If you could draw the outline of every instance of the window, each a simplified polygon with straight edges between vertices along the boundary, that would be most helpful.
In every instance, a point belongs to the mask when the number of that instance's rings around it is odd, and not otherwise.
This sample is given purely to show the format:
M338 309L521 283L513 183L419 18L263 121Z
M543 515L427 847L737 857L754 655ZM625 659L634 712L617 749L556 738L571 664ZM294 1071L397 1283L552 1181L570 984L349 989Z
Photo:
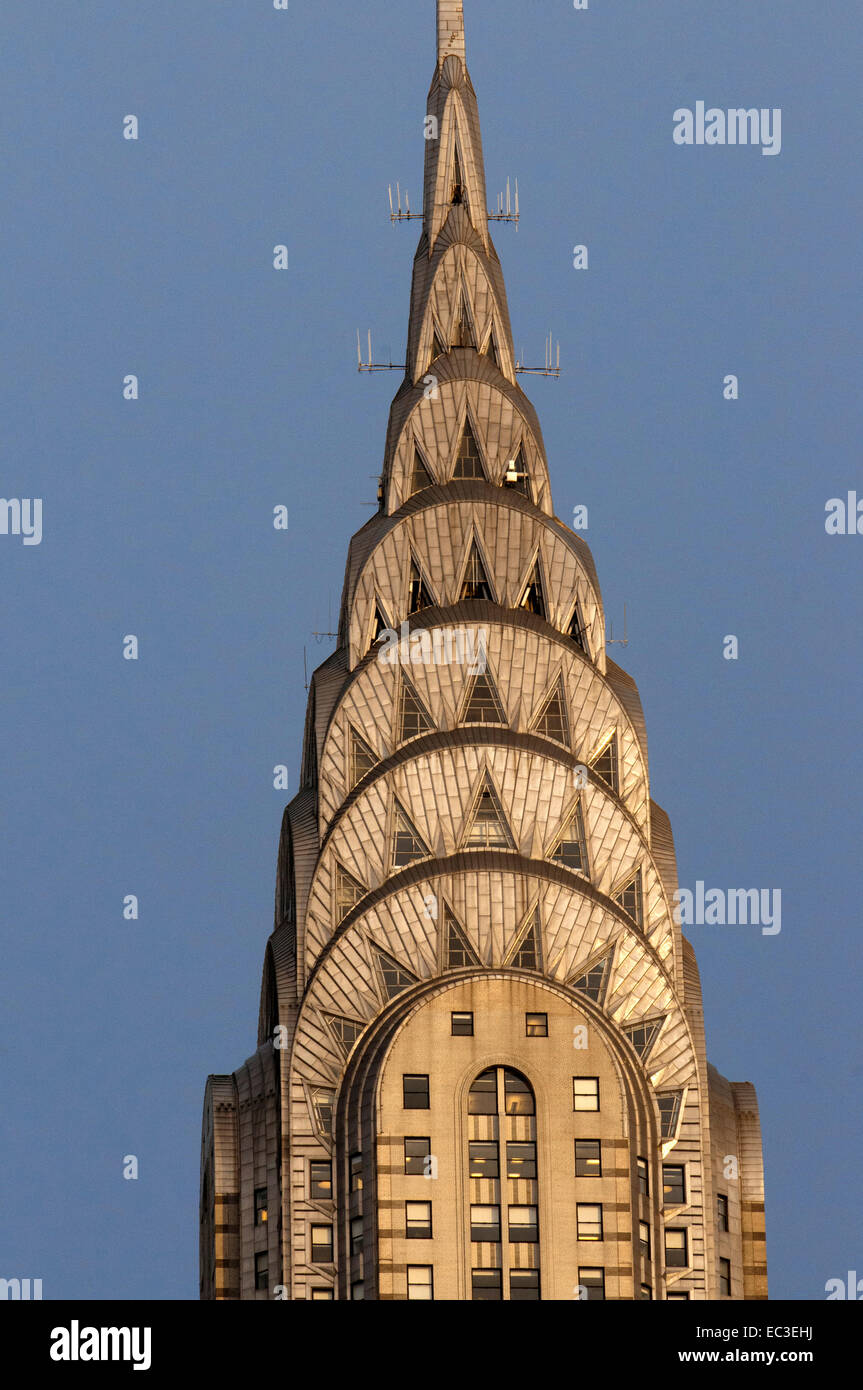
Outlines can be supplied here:
M453 474L453 479L484 479L485 475L477 444L469 423L466 423L456 459ZM458 342L459 327L457 324L456 331L457 337L455 345L469 345L473 347L473 343L467 344L462 344ZM465 315L465 306L462 300L462 314Z
M599 1111L599 1078L577 1077L573 1079L573 1110L578 1111Z
M255 1254L254 1269L254 1286L256 1291L266 1290L268 1287L268 1256L267 1252L260 1252Z
M429 1075L403 1075L403 1103L405 1109L430 1109L429 1090Z
M652 1290L650 1285L641 1284L640 1295L641 1300L650 1301L652 1300Z
M646 1197L649 1197L649 1173L648 1164L645 1159L639 1157L637 1160L637 1166L638 1188L640 1194Z
M403 678L400 705L400 730L399 735L400 743L433 730L434 726L428 714L416 694Z
M569 741L565 709L566 699L562 679L559 679L551 694L546 700L539 713L531 724L531 731L566 745Z
M468 1114L497 1114L497 1077L495 1069L488 1069L479 1075L474 1081L470 1089L468 1100Z
M465 847L514 849L514 841L506 821L499 801L490 783L486 780L482 787L464 843Z
M593 1267L588 1268L579 1267L579 1284L584 1293L586 1301L605 1301L605 1288L604 1269Z
M613 895L613 901L620 905L627 914L640 928L643 924L642 887L641 869L634 876L618 893Z
M581 1241L586 1240L599 1241L603 1239L602 1205L596 1204L588 1204L578 1203L577 1208L577 1239Z
M475 541L470 552L459 601L467 601L475 599L493 601L493 596L486 572Z
M466 936L463 930L447 907L445 914L446 940L446 969L454 969L481 965L480 960Z
M430 1137L405 1137L404 1142L404 1171L405 1175L425 1176L428 1170L426 1161L431 1154Z
M680 1292L669 1292L667 1295L667 1301L689 1301L689 1293L685 1291Z
M453 1036L473 1036L474 1032L474 1016L472 1012L451 1012L451 1031Z
M350 1188L351 1192L363 1190L363 1171L362 1154L356 1153L350 1156Z
M470 1209L471 1240L475 1242L496 1243L500 1241L500 1207L496 1205L479 1205L473 1204Z
M402 809L397 804L394 812L392 842L392 867L403 867L423 857L428 857L429 850L414 826Z
M311 1297L312 1301L334 1301L334 1292L332 1288L328 1287L319 1287L311 1289Z
M665 1206L677 1206L686 1204L685 1175L685 1168L681 1165L663 1165L663 1200Z
M497 724L506 725L508 721L499 695L489 673L477 674L470 688L464 712L460 721L463 724Z
M523 591L518 607L543 618L547 617L542 578L539 564L537 563Z
M650 1225L643 1221L639 1223L639 1245L642 1256L647 1260L651 1259Z
M421 1301L428 1301L433 1300L433 1268L429 1266L409 1266L407 1268L407 1294L408 1300Z
M548 1023L547 1014L541 1013L527 1013L525 1016L525 1034L529 1037L548 1037Z
M539 1271L530 1269L510 1270L510 1301L540 1301L540 1286Z
M536 1179L536 1146L534 1142L507 1142L507 1177L511 1179Z
M364 1301L364 1281L355 1281L351 1286L351 1301Z
M331 1263L333 1259L333 1241L332 1226L328 1224L314 1224L311 1228L311 1255L313 1263Z
M310 1200L332 1200L332 1163L323 1161L310 1161Z
M718 1229L722 1232L729 1232L729 1204L727 1195L723 1194L717 1194L717 1221Z
M497 1179L499 1175L499 1154L497 1142L469 1141L469 1174L472 1179Z
M593 760L591 765L598 775L616 794L618 790L618 772L617 739L615 734L606 744Z
M523 449L520 445L516 458L507 461L507 470L504 476L503 486L519 491L524 495L530 497L530 487L527 475ZM490 336L489 343L492 354L494 353L494 339Z
M680 1091L656 1098L660 1114L661 1124L661 1138L666 1139L673 1138L676 1132L682 1097Z
M370 772L377 762L376 756L369 746L357 731L351 727L351 766L350 775L351 787L355 786L360 780Z
M500 1270L473 1269L472 1274L472 1301L502 1301L502 1275Z
M504 1074L505 1108L507 1115L521 1114L526 1115L533 1115L535 1111L534 1099L532 1091L525 1078L515 1071L505 1069Z
M255 1225L260 1226L266 1224L268 1217L268 1199L267 1188L258 1188L254 1192Z
M352 1219L350 1226L350 1252L352 1256L360 1254L363 1249L364 1239L364 1225L362 1216Z
M508 1234L510 1243L536 1243L538 1239L538 1210L536 1206L530 1205L511 1205L508 1212Z
M575 1176L584 1178L601 1177L602 1173L601 1164L601 1142L597 1139L576 1139L575 1144Z
M432 1235L432 1202L425 1202L407 1201L405 1205L405 1226L407 1239L430 1239Z
M506 962L514 968L538 971L542 969L541 942L541 924L537 908L529 916L518 936L515 950Z
M433 602L416 561L412 558L409 581L408 608L408 614L412 615L425 608L433 606Z
M667 1268L688 1267L687 1234L686 1229L667 1229L665 1233L665 1260Z
M365 894L366 889L355 880L341 865L336 865L336 904L335 913L337 922L341 922Z
M580 800L563 827L547 857L552 861L588 877L588 864L583 817Z
M719 1274L720 1296L731 1297L731 1263L729 1259L723 1258L719 1258Z

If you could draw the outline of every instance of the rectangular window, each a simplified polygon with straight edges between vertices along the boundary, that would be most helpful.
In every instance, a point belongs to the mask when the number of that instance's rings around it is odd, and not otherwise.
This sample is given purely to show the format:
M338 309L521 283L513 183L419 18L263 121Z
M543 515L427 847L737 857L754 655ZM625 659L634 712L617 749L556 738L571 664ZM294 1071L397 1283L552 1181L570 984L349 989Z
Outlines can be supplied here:
M729 1259L719 1258L719 1272L720 1296L731 1297L731 1263Z
M352 1192L357 1191L361 1191L363 1187L363 1171L362 1156L359 1152L350 1156L350 1189Z
M604 1269L595 1267L579 1267L580 1297L583 1290L587 1301L605 1301L605 1286Z
M548 1023L547 1014L543 1013L526 1013L525 1018L525 1032L527 1037L548 1037Z
M686 1205L685 1167L681 1165L663 1165L663 1201L665 1206Z
M638 1188L640 1194L646 1197L649 1197L649 1173L647 1161L643 1158L637 1158L637 1166Z
M311 1254L312 1262L319 1263L331 1263L333 1259L333 1239L332 1226L328 1224L314 1224L311 1228Z
M256 1291L265 1290L268 1288L268 1256L267 1252L260 1252L255 1254L254 1269L254 1274L255 1282L254 1286Z
M508 1234L510 1243L536 1243L538 1239L538 1210L536 1206L530 1205L511 1205L508 1211Z
M469 1141L469 1167L470 1177L476 1179L497 1179L499 1175L499 1155L497 1142Z
M319 1287L311 1289L311 1295L312 1301L334 1301L334 1292L332 1288L326 1287Z
M577 1240L582 1241L599 1241L603 1239L603 1231L602 1208L601 1204L588 1204L578 1203L577 1208Z
M502 1301L502 1270L473 1269L472 1274L472 1301Z
M528 1269L510 1270L510 1301L540 1301L540 1279L538 1270Z
M580 1177L601 1177L601 1142L597 1139L576 1139L575 1144L575 1176Z
M430 1239L432 1235L432 1202L407 1201L405 1205L405 1226L407 1239Z
M403 1104L405 1109L430 1109L429 1090L429 1075L403 1075Z
M667 1301L689 1301L689 1293L685 1291L679 1291L677 1292L669 1292L667 1295Z
M727 1195L723 1194L717 1194L717 1224L720 1232L729 1232L729 1204Z
M688 1267L687 1234L686 1229L667 1229L665 1233L665 1263L668 1268Z
M511 1179L535 1179L537 1175L536 1166L536 1145L532 1142L507 1142L507 1177Z
M332 1163L323 1161L310 1161L310 1200L332 1200Z
M351 1286L351 1301L364 1301L364 1281L355 1281Z
M500 1241L500 1207L496 1205L485 1205L473 1204L470 1209L471 1231L471 1240L475 1242L495 1243Z
M451 1030L452 1036L473 1036L474 1032L474 1017L472 1012L451 1012Z
M574 1077L573 1082L573 1110L578 1111L599 1111L599 1079L594 1077Z
M260 1188L254 1190L255 1226L266 1224L268 1217L268 1197L267 1188Z
M494 1069L490 1069L476 1078L471 1086L468 1097L468 1114L498 1114L497 1089L497 1077Z
M351 1220L350 1229L350 1251L352 1256L357 1255L363 1250L364 1238L364 1224L362 1216Z
M642 1300L648 1301L652 1301L652 1290L650 1285L641 1284L640 1296Z
M429 1168L427 1161L431 1153L430 1137L405 1137L404 1142L404 1171L405 1175L425 1176Z
M643 1221L639 1223L639 1240L640 1252L645 1259L651 1260L650 1225Z
M433 1300L433 1266L415 1266L408 1265L407 1270L407 1300L422 1301L428 1301Z

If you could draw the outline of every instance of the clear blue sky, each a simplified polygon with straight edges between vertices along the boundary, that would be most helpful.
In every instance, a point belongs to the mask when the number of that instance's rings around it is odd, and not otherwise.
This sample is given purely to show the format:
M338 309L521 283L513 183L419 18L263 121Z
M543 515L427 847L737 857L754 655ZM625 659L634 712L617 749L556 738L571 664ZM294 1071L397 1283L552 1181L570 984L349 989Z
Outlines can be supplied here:
M196 1298L200 1110L206 1073L231 1070L254 1050L261 960L272 917L276 849L284 796L272 789L272 766L286 762L296 791L304 709L303 648L313 666L331 650L310 636L336 624L347 541L371 514L395 376L358 376L354 334L372 327L376 354L402 358L417 224L389 226L386 184L398 178L420 207L423 103L434 66L434 1L292 4L281 14L266 0L45 0L6 7L0 63L3 251L2 495L44 499L43 544L1 535L3 796L0 1276L43 1278L45 1298ZM863 1259L857 1204L860 1155L861 660L863 536L827 537L824 503L863 483L860 461L860 7L849 0L591 2L585 14L565 0L466 0L469 64L480 102L490 196L518 175L523 225L496 229L518 350L541 360L546 331L561 339L562 381L525 380L543 425L558 515L589 505L589 540L616 633L626 602L630 645L612 652L638 681L647 716L653 795L672 817L682 884L782 889L782 930L691 927L704 985L709 1057L728 1077L757 1083L764 1131L771 1294L810 1300ZM769 159L753 148L677 148L671 114L696 103L783 109L783 152ZM589 245L590 271L572 270L573 244ZM287 536L270 526L276 503L291 509ZM122 379L139 374L141 400L123 402ZM740 375L740 401L723 401L723 376ZM122 660L124 634L140 637L140 661ZM289 245L290 270L272 269L272 246ZM122 1180L123 1155L138 1155L139 1181ZM122 118L139 116L138 143L122 140ZM724 635L739 636L739 661L722 660ZM127 893L140 896L139 921L122 920Z

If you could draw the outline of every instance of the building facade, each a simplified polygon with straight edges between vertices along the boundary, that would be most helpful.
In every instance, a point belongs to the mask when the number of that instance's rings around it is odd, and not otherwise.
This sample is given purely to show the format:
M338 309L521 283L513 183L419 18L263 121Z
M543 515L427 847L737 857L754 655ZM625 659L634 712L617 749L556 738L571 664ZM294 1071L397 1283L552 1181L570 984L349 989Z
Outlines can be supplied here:
M650 798L645 720L633 680L607 656L602 599L589 547L553 513L547 460L537 416L518 383L503 276L491 237L476 97L467 71L462 0L438 0L438 58L427 106L423 227L413 271L405 376L391 407L378 512L350 542L336 652L316 671L310 687L300 791L284 812L277 873L275 928L266 945L256 1053L234 1072L207 1080L200 1188L202 1299L381 1300L766 1299L763 1158L753 1086L725 1081L707 1062L695 953L674 920L675 860L669 818Z

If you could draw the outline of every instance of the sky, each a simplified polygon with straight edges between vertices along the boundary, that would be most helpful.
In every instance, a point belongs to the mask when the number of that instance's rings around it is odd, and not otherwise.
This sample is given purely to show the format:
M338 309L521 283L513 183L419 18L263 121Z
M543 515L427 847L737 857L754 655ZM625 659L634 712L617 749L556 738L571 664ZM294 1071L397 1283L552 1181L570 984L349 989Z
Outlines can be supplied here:
M262 955L271 926L282 807L297 788L305 702L304 675L329 654L348 541L373 513L388 411L399 375L356 372L356 333L372 330L375 358L402 361L418 223L390 226L387 185L398 181L421 207L424 102L435 64L435 5L253 0L48 0L5 8L0 49L0 153L4 191L0 495L42 500L42 543L0 534L3 765L0 1018L0 1277L42 1278L45 1299L196 1299L200 1115L207 1073L231 1071L255 1050ZM517 353L541 363L546 333L561 343L562 379L522 378L541 420L558 516L584 504L608 618L629 643L608 651L637 681L647 717L652 795L672 818L681 884L781 890L781 932L765 936L757 926L691 926L702 978L709 1058L726 1077L757 1084L764 1140L770 1296L813 1301L863 1259L859 1205L861 1050L861 658L863 535L827 535L825 505L863 486L860 464L860 7L850 1L591 0L585 12L562 0L466 0L468 61L481 112L489 197L518 177L522 223L492 228L505 273ZM782 110L782 151L674 143L674 111L705 105ZM289 767L288 795L272 786L277 764ZM573 246L588 246L589 269L573 269ZM273 246L288 246L288 270L273 269ZM272 528L275 506L288 507L288 531ZM138 140L122 138L128 114L139 117ZM139 638L138 661L123 659L126 636ZM139 399L123 399L127 375L139 377ZM739 399L723 398L728 374L739 377ZM128 894L139 898L138 920L123 919Z

